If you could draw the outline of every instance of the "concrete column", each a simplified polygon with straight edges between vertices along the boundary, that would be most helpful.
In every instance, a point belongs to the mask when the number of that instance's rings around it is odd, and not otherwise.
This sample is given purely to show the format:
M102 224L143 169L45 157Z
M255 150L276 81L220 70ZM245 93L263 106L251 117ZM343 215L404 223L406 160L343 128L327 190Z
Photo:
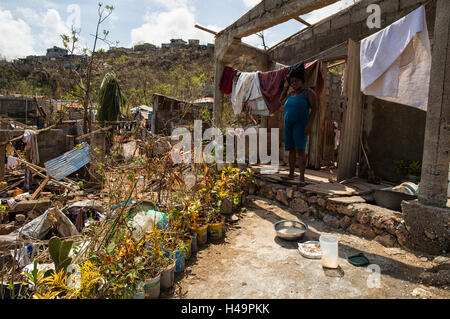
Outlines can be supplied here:
M98 131L100 132L95 132L91 134L90 139L90 148L91 146L90 152L91 156L90 165L90 169L91 177L95 179L99 184L102 179L96 172L100 169L100 165L97 163L105 163L106 147L106 131Z
M450 23L449 19L450 13L450 2L446 0L438 0L437 5L433 46L429 96L427 114L421 180L419 190L419 201L402 201L402 207L406 228L408 236L407 246L413 249L433 254L449 253L450 249L450 209L446 207L447 195L447 183L450 145L450 101L449 97L450 89Z
M221 120L223 108L223 93L220 91L219 86L220 79L222 75L225 66L224 66L223 62L217 59L215 61L215 68L214 87L215 85L214 94L213 117L214 125L217 127L221 127Z
M430 205L438 207L445 207L447 200L448 175L449 163L450 139L450 30L450 2L447 0L438 0L437 5L433 46L429 96L426 125L421 178L419 197L419 202L426 205Z

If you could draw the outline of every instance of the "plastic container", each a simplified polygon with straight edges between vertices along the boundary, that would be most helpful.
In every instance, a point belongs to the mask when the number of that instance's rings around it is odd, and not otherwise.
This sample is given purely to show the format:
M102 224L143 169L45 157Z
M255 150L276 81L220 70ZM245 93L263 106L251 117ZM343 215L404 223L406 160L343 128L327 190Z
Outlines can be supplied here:
M170 265L165 268L161 275L161 287L164 289L168 289L172 287L174 283L175 262L176 261L173 261Z
M183 271L185 267L185 263L184 250L182 251L175 251L174 255L175 265L175 272L181 272Z
M161 276L160 274L155 277L150 279L146 279L144 283L145 299L156 299L159 297L160 293L160 280Z
M338 239L336 236L330 235L321 235L319 239L321 249L322 253L322 266L326 268L338 268Z
M197 234L197 245L201 246L207 243L207 239L208 234L207 229L208 231L208 224L205 225L200 227L191 228L193 229L191 230Z
M208 225L208 230L207 228L208 235L208 239L211 241L216 241L221 239L223 235L223 221L222 221L218 223L213 223Z

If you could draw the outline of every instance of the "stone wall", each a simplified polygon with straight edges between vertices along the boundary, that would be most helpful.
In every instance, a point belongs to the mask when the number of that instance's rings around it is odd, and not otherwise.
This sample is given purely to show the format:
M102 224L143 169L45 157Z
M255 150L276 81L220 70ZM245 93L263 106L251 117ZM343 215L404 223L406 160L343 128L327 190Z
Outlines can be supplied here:
M305 192L297 189L297 187L289 187L264 181L257 179L254 191L255 194L272 200L276 200L285 205L291 208L294 212L319 219L329 226L337 229L341 229L355 235L375 240L387 247L407 247L409 237L409 233L405 224L403 214L399 212L391 210L378 206L370 204L372 199L370 195L358 196L336 197L310 192Z

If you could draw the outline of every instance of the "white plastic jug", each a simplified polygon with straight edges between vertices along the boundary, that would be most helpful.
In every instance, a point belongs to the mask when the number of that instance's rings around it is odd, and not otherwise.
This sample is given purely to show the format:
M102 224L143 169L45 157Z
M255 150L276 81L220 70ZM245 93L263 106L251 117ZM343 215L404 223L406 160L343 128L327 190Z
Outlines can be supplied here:
M336 236L330 235L321 235L319 239L322 253L322 266L326 268L338 268L338 239Z

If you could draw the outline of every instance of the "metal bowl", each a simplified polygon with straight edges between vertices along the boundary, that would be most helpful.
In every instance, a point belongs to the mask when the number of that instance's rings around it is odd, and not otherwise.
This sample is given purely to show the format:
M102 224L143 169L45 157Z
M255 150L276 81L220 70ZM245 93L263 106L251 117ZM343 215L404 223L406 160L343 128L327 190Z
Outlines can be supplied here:
M288 240L294 240L302 238L308 228L306 224L302 222L294 220L283 220L274 224L274 227L278 237Z

